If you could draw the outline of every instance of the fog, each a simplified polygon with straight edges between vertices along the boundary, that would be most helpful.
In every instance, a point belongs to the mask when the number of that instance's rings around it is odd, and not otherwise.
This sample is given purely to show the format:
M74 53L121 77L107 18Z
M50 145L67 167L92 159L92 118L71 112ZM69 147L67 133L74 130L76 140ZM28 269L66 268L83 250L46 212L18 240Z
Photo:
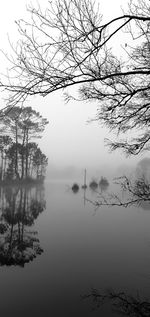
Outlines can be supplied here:
M13 316L30 317L38 316L43 317L56 316L87 316L122 316L123 312L122 308L135 316L141 312L148 315L150 309L149 294L149 274L150 210L149 201L127 206L122 207L121 203L125 196L117 192L116 200L118 204L107 207L107 193L111 203L111 190L116 190L116 186L112 182L113 178L124 175L131 176L143 176L150 177L149 169L150 159L141 154L133 157L127 157L120 151L110 153L109 148L105 146L105 139L117 140L117 136L104 127L97 121L93 121L100 106L97 102L84 102L70 101L67 105L64 100L63 91L59 91L44 97L31 97L26 101L25 106L30 106L49 121L41 139L34 139L48 158L48 165L45 183L16 186L0 186L0 207L1 211L0 226L0 239L1 315L7 317ZM17 27L14 22L20 18L26 19L25 6L30 0L5 0L0 2L0 33L1 41L0 48L10 54L7 33L12 44L17 41ZM121 5L126 5L128 1L120 0L113 1L107 0L99 0L101 10L108 19L119 14ZM84 172L86 168L86 185L93 179L99 181L102 176L107 178L103 186L97 185L99 192L92 190L90 186L81 187L84 183ZM111 306L107 300L105 306L100 305L110 289L114 295L115 306ZM0 52L0 73L5 72L7 65L4 55ZM92 291L97 299L97 290L105 296L100 297L100 302L93 300L94 308L89 301L93 299L88 294ZM106 199L102 205L97 203L106 192ZM6 106L5 101L1 95L0 109ZM46 5L49 0L37 0L42 6ZM77 191L74 191L72 185L77 182ZM115 50L119 51L117 39L115 43ZM122 37L122 41L126 42L126 38ZM72 89L73 94L76 94L76 90ZM31 0L33 4L37 2L36 0ZM112 308L112 315L108 313Z
M97 175L104 175L112 177L118 173L124 173L124 170L130 170L132 166L135 166L140 158L126 158L121 152L109 153L109 149L105 146L104 141L105 137L114 140L115 136L98 122L87 123L89 120L95 117L99 104L97 103L78 102L72 101L67 104L64 102L63 92L56 92L44 98L40 97L34 97L27 100L26 105L32 107L49 120L49 124L46 129L41 140L37 140L43 152L48 156L49 162L47 177L57 179L78 178L82 178L83 171L86 167L89 177L97 177ZM14 22L20 18L28 18L26 12L26 4L29 4L29 1L21 0L23 1L14 0L12 4L10 0L0 3L0 24L1 46L5 52L10 52L7 35L8 33L11 42L14 43L18 40L17 27ZM112 14L117 15L120 11L120 7L123 3L123 0L114 1L112 5L108 11L108 0L106 1L101 1L100 6L101 10L109 19ZM5 70L6 66L6 61L1 53L1 72ZM44 0L38 2L44 7L48 1ZM1 107L5 106L5 101L1 98Z

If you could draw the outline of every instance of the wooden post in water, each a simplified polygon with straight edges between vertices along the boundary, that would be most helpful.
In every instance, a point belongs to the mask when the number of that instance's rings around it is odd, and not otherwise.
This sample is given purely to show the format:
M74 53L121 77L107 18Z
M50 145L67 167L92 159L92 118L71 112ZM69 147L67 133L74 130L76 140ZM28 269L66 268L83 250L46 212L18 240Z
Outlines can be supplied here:
M86 168L84 171L84 184L82 186L83 189L86 189L87 188L86 181Z
M86 187L86 170L85 168L84 179L84 187Z

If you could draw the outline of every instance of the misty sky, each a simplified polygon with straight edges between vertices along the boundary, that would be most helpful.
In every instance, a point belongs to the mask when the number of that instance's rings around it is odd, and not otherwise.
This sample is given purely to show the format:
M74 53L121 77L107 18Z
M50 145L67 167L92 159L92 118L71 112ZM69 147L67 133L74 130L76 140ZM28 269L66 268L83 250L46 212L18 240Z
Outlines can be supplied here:
M33 98L28 101L27 105L31 106L36 109L45 117L49 120L49 125L46 130L40 143L41 148L49 158L49 165L60 166L74 166L82 168L95 167L96 169L103 166L114 168L123 163L128 164L130 160L125 158L121 153L108 154L108 148L104 146L104 138L107 137L113 138L113 135L110 135L109 131L104 128L102 128L98 122L87 124L87 121L95 116L98 103L72 102L65 104L62 92L56 92L44 98L40 97ZM14 22L20 18L26 18L26 3L30 2L26 0L6 0L0 2L0 36L1 40L0 44L0 48L6 51L9 50L7 34L9 34L10 39L14 44L17 40L17 28ZM120 13L120 5L125 5L129 1L119 0L115 1L105 0L101 0L100 5L101 9L105 17L109 18ZM5 61L1 54L0 72L4 71ZM47 0L39 0L43 7L47 2ZM1 98L1 107L5 105L3 100ZM131 160L137 161L137 158ZM32 1L32 3L36 3L36 1Z

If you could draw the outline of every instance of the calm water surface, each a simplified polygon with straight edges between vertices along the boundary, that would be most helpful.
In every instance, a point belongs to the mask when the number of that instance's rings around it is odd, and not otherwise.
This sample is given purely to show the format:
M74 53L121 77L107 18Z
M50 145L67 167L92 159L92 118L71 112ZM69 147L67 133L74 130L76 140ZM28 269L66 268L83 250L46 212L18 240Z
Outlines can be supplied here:
M14 189L1 188L0 259L0 311L2 317L23 317L74 316L105 316L123 316L111 306L112 301L108 301L98 309L91 297L83 298L86 294L91 294L92 288L106 295L108 289L115 294L121 293L128 300L130 295L137 299L150 301L150 210L138 208L101 208L95 211L92 204L84 201L84 193L81 189L76 195L67 187L67 183L56 183L46 182L44 188ZM94 200L97 196L87 188L86 193L87 198ZM132 313L130 308L131 316L140 316Z

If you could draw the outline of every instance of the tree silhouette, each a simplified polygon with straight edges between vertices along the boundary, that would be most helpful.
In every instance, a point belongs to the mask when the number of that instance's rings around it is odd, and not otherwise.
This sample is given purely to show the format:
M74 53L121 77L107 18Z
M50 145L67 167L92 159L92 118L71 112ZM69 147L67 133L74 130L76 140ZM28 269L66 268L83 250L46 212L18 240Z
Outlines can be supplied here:
M12 64L11 70L8 75L8 82L1 80L1 87L10 92L10 97L6 106L11 107L24 102L28 96L37 95L45 96L55 91L73 86L79 86L79 99L99 102L99 107L96 119L119 134L130 131L130 135L124 134L127 137L118 139L114 142L105 140L112 150L120 148L126 153L135 155L145 150L149 150L150 131L149 130L149 110L150 64L149 60L150 54L149 38L150 32L149 0L144 0L130 1L128 9L119 16L115 17L110 20L104 19L97 4L91 0L57 0L54 2L49 2L45 12L39 7L28 6L28 10L31 18L31 22L21 20L17 22L20 38L16 45L12 45L13 51L13 57L6 56ZM115 35L122 39L125 34L122 32L127 32L127 39L124 44L122 57L114 53L114 43ZM132 40L132 45L127 45L128 38ZM137 133L135 137L131 137L132 131ZM66 95L66 99L69 100L71 96Z
M7 164L7 160L8 156L7 158L8 149L12 144L12 138L8 135L1 135L0 138L0 144L1 160L1 175L0 179L3 180L5 176L6 168Z
M41 163L40 168L41 176L44 178L48 161L47 157L43 154L36 143L31 141L35 139L41 138L46 126L48 123L47 119L42 117L39 112L35 111L31 107L21 108L17 107L13 107L8 113L5 109L3 112L3 116L0 121L0 130L2 134L0 140L1 164L1 180L26 179L33 176L33 170L38 167L35 163L35 159L37 151L40 151L41 155ZM35 171L35 177L38 175ZM6 131L8 135L5 135Z

